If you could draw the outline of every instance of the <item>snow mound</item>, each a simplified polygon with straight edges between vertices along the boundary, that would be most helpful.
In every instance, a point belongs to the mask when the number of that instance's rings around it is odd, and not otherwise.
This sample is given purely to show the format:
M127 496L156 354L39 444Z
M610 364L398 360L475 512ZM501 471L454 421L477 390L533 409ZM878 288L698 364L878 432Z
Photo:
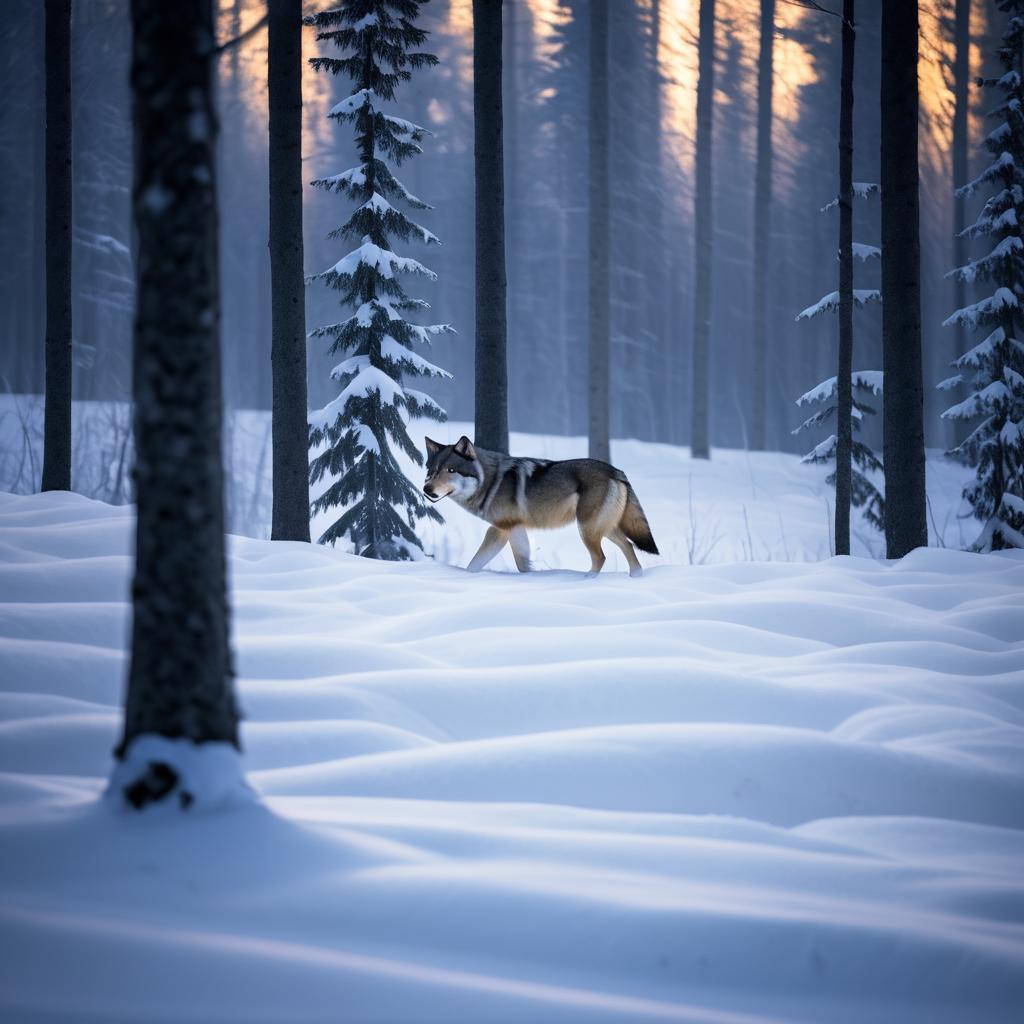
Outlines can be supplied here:
M896 564L859 559L649 566L642 580L611 571L591 581L573 570L472 574L437 562L377 563L316 546L232 537L229 562L247 780L261 798L252 800L233 754L147 740L131 750L133 760L172 759L207 804L136 815L103 795L113 764L126 662L132 514L73 494L0 495L0 1015L5 1022L294 1021L597 1022L1018 1022L1024 998L1024 555L921 549ZM662 549L678 551L677 529L648 477L647 501Z

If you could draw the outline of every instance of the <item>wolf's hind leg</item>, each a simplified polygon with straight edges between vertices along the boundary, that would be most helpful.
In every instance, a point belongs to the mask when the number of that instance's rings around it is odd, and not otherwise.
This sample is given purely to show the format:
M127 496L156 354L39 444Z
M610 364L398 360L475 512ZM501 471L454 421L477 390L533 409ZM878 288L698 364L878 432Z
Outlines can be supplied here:
M520 572L528 572L531 568L530 558L531 554L530 542L525 527L517 526L510 531L510 543L516 564Z
M508 541L508 531L500 529L495 526L490 526L487 531L480 547L467 567L470 572L478 572L488 564Z
M601 544L601 534L588 530L581 522L580 527L580 534L584 544L590 554L592 561L591 569L588 575L595 576L600 573L606 560Z
M629 566L629 573L631 577L637 577L641 576L643 571L632 544L622 531L617 528L609 534L609 538L617 545L624 555Z

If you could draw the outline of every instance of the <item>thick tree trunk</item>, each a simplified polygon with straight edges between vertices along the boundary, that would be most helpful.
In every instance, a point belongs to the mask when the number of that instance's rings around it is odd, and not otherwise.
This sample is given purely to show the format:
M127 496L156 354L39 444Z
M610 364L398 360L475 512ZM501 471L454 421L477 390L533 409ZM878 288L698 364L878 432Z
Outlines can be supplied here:
M590 0L588 147L589 151L588 212L589 253L588 274L588 439L589 457L610 462L610 257L608 32L608 0Z
M955 103L952 139L952 173L954 190L966 184L968 179L970 63L969 59L971 0L956 0L954 30L954 87ZM954 249L953 266L964 266L968 259L967 239L961 237L966 225L966 200L953 196ZM949 420L949 431L947 437L950 447L956 446L967 434L965 421ZM956 276L953 280L954 296L954 310L963 308L968 304L966 284ZM959 330L953 330L950 363L958 358L963 349L963 339Z
M214 151L217 127L212 98L213 0L132 0L133 49L131 74L135 123L133 212L138 234L138 286L134 346L134 375L137 517L131 657L121 757L133 739L144 734L238 745L238 716L232 683L225 584L217 224Z
M850 527L852 484L852 406L853 294L854 274L852 245L853 241L853 127L855 43L854 0L844 0L843 8L839 148L839 334L836 392L837 442L836 463L835 554L850 555Z
M308 430L306 379L306 345L302 205L301 143L302 110L301 81L302 0L269 0L268 16L269 198L269 247L271 272L273 496L271 537L275 540L309 541Z
M766 446L767 337L768 327L767 281L771 246L772 174L773 154L772 130L773 120L773 61L775 0L761 0L760 39L758 70L757 146L756 157L754 213L753 360L752 371L753 379L751 449L764 450Z
M882 10L881 126L882 321L884 382L883 415L885 481L885 528L888 558L899 558L915 548L927 544L921 331L918 142L918 5L900 0L884 0Z
M508 452L507 294L504 218L504 173L502 91L502 4L496 0L473 0L474 43L473 57L474 79L475 255L475 442L485 449Z
M710 458L710 418L710 328L712 273L712 174L713 108L715 59L715 0L701 0L699 19L699 76L697 90L696 179L694 206L695 234L695 281L690 452L693 458Z
M71 0L45 0L46 119L45 143L46 179L45 236L46 293L45 389L44 450L41 490L71 490L72 324L71 308L72 186L71 65L70 50Z

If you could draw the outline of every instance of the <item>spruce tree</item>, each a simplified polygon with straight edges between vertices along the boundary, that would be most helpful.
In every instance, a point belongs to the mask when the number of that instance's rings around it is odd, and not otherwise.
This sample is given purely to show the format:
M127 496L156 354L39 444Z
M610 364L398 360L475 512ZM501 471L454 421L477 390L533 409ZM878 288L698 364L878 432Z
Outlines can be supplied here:
M417 260L395 254L390 248L390 238L435 243L437 238L390 203L390 199L418 210L431 208L407 190L391 169L422 150L419 144L429 132L425 128L380 109L415 70L437 64L436 56L410 48L422 46L428 34L413 24L423 0L349 0L339 7L306 18L317 30L317 40L332 42L348 56L311 58L314 70L349 76L356 90L330 110L329 117L354 124L359 165L313 182L313 186L340 193L359 204L347 222L327 237L356 240L357 246L316 278L340 292L342 305L356 310L347 320L313 330L311 337L331 338L330 352L347 354L331 373L343 388L338 397L310 417L310 446L320 450L309 466L312 485L329 476L335 478L311 506L314 513L342 506L346 510L319 538L325 544L349 536L357 552L368 557L399 559L415 557L421 545L413 527L423 517L443 521L397 464L391 445L397 445L418 466L423 456L408 434L409 418L445 419L445 411L424 393L403 386L404 378L451 376L415 352L412 346L429 344L431 336L451 331L449 324L418 326L403 318L407 311L430 308L425 301L407 296L398 275L422 276L434 281L436 275Z
M1020 227L1024 222L1024 84L1021 73L1024 56L1024 0L999 0L998 8L1009 16L998 53L1005 72L1000 78L985 80L984 85L1002 91L1004 99L991 113L998 123L985 141L994 161L973 181L958 189L958 198L968 199L987 186L994 190L976 222L963 231L967 238L989 237L992 247L988 254L952 271L952 276L966 284L989 281L994 291L975 303L957 310L945 323L973 329L981 325L991 329L986 338L953 363L959 372L938 386L944 390L967 382L973 389L970 397L944 411L944 419L982 421L953 452L977 469L976 476L964 489L964 496L984 526L973 548L980 551L1024 547L1024 344L1016 336L1024 318L1024 246Z
M854 289L853 261L867 262L879 259L882 251L876 246L852 241L852 200L878 194L878 184L849 180L852 160L852 92L851 88L848 110L842 120L841 139L850 143L844 154L841 140L840 194L822 208L822 212L840 210L839 290L828 294L796 316L797 321L808 320L827 312L839 312L838 373L797 398L797 405L826 404L791 432L795 434L832 422L837 430L802 458L805 463L834 463L836 468L825 480L836 488L834 531L836 555L850 554L850 507L862 508L865 519L878 529L883 529L884 499L869 474L883 471L883 465L874 452L855 437L865 416L876 413L863 399L868 394L882 394L882 373L878 371L853 371L853 309L882 300L878 289ZM852 3L848 0L843 8L847 19L844 29L844 43L852 46ZM845 54L843 68L852 73L852 54ZM844 76L846 86L853 84Z

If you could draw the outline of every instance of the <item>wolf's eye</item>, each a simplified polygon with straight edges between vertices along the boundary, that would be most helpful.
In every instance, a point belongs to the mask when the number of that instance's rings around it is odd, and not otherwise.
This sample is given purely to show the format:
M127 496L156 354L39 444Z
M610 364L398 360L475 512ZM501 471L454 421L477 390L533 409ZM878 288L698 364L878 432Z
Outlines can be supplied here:
M454 471L454 469L452 468L448 468L447 471L449 473L453 473Z

